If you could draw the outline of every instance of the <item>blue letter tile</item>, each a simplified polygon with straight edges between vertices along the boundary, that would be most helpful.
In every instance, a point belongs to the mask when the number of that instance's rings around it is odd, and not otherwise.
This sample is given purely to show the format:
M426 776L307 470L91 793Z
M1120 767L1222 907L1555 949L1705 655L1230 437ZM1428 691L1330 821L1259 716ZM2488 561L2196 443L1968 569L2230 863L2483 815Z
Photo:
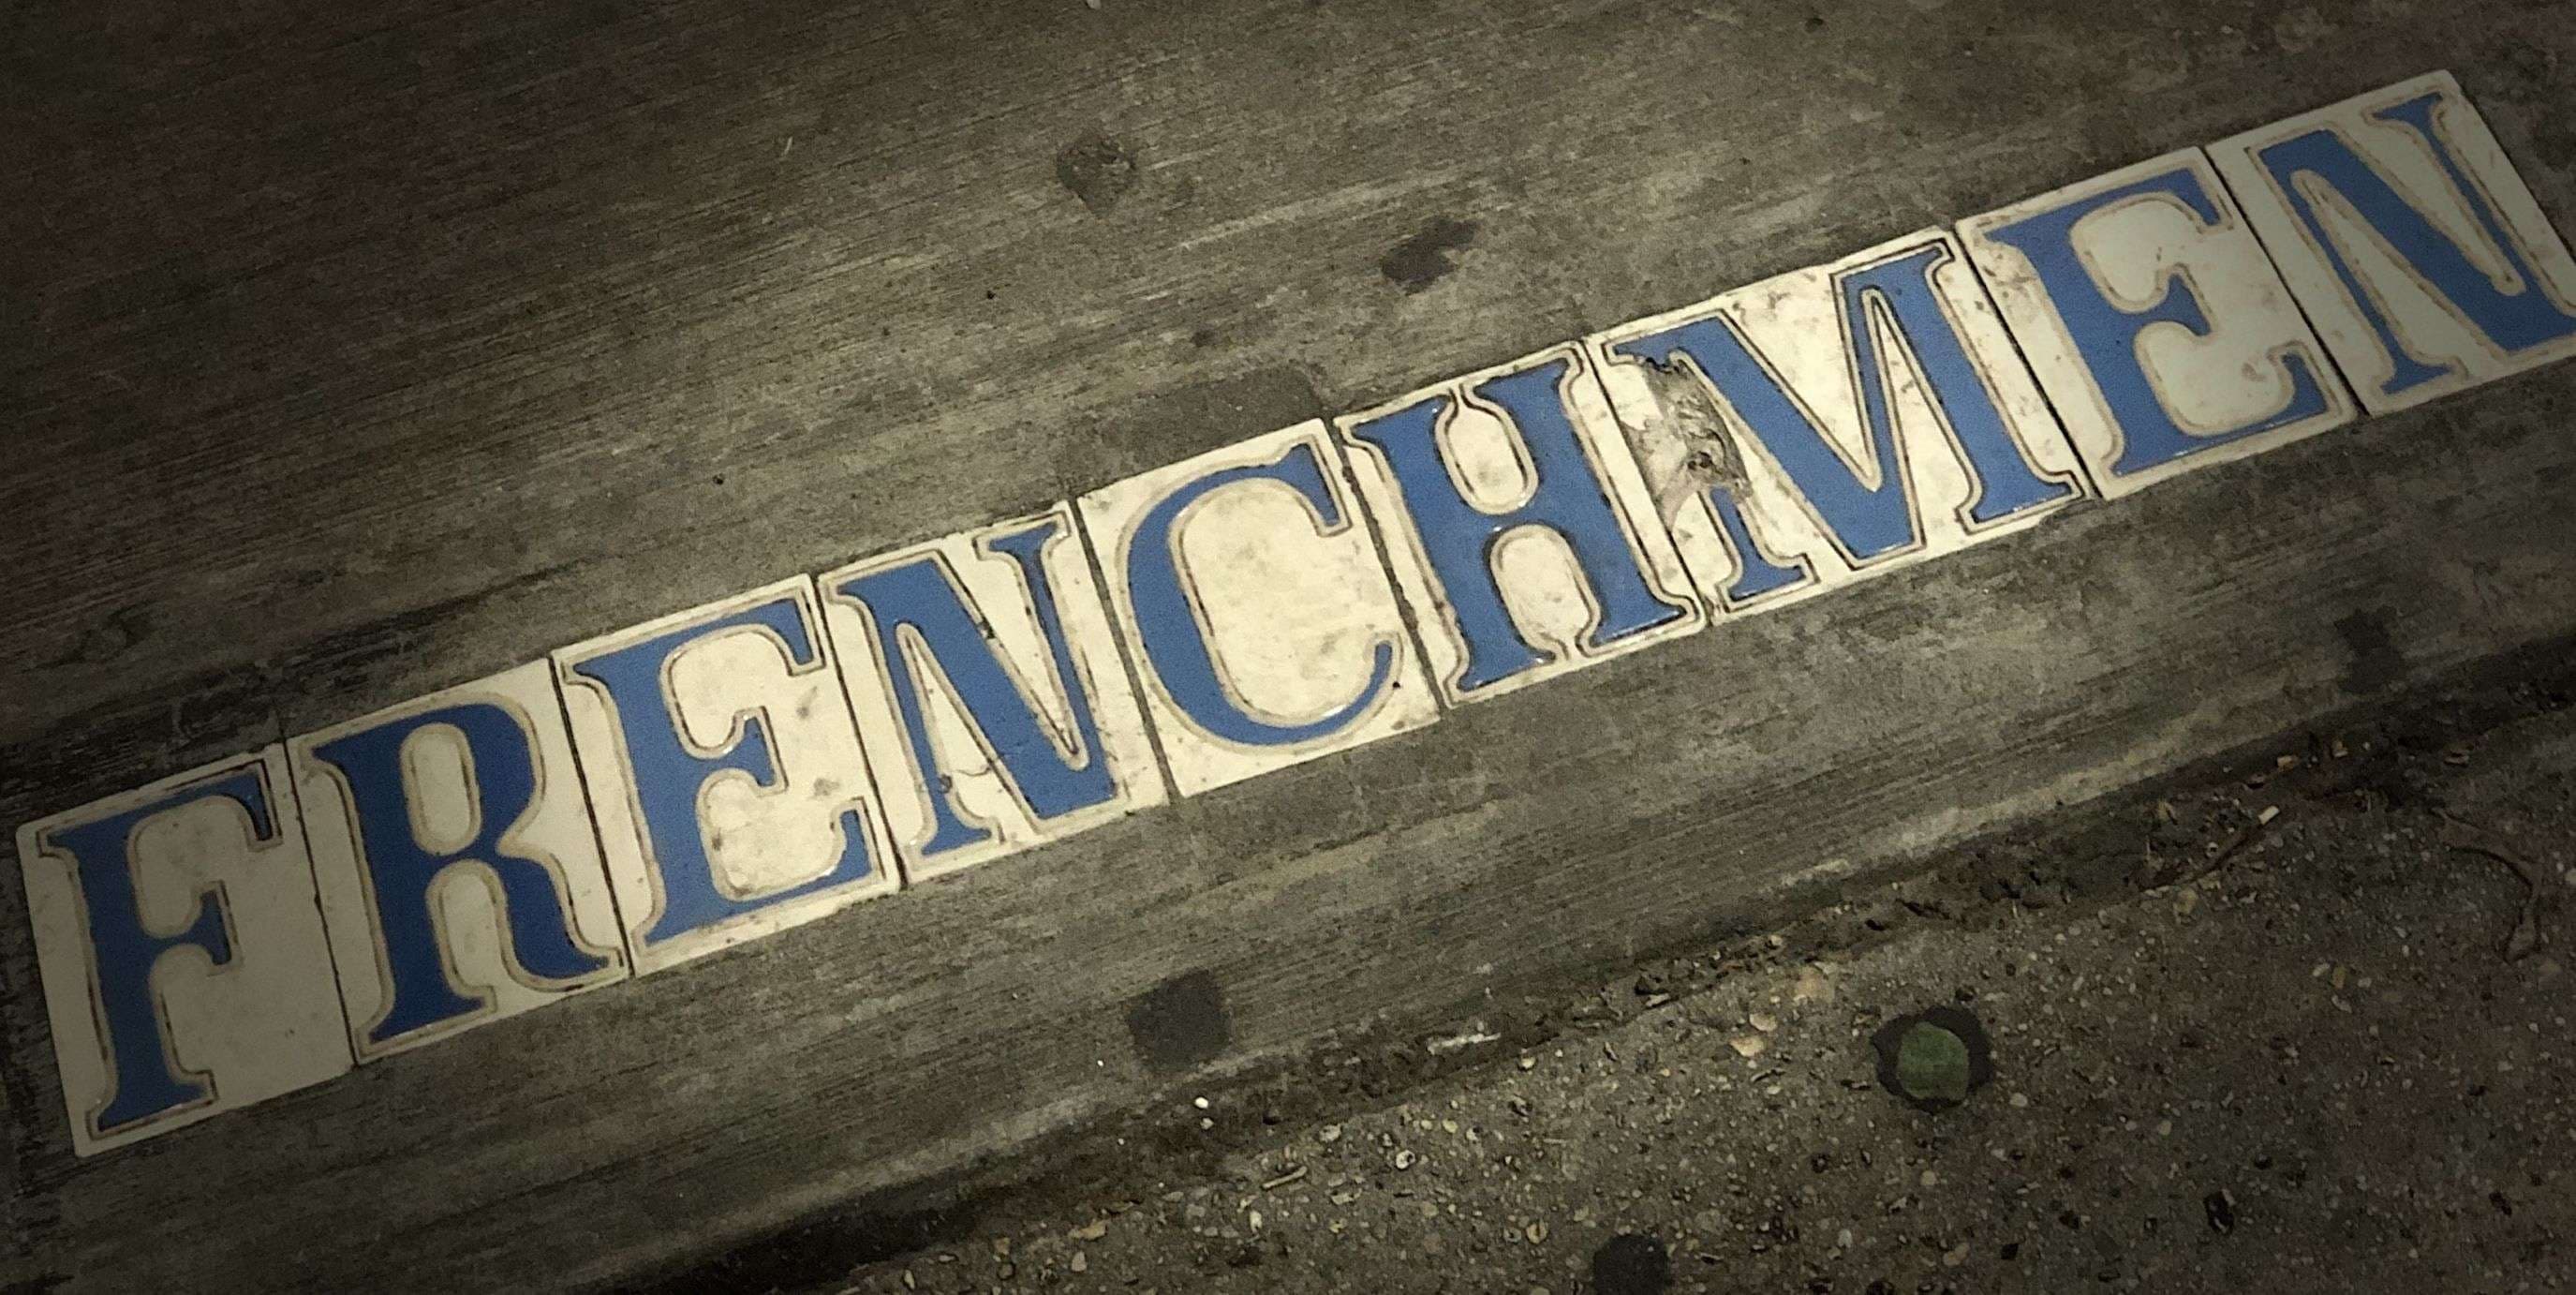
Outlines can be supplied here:
M1378 524L1443 695L1454 704L1500 694L1702 628L1705 617L1583 348L1570 344L1428 388L1372 410L1336 420L1362 496Z
M1959 231L1972 259L2102 495L2114 498L2201 466L2250 455L2351 422L2353 403L2256 238L2201 151L2173 153L1963 222Z
M1622 326L1592 340L1606 389L1703 598L1728 612L1767 607L2036 523L2087 494L2081 465L1954 239L1936 229L1722 295L1710 302Z
M2437 72L2226 140L2210 149L2218 168L2365 408L2374 413L2400 409L2576 353L2576 262L2450 74Z
M890 843L810 580L801 577L556 652L555 665L634 967L644 974L818 917L899 887Z
M1101 560L1113 613L1145 689L1144 701L1179 791L1193 794L1429 724L1438 711L1374 541L1349 492L1342 463L1320 421L1275 432L1117 483L1080 500L1081 517Z
M550 665L534 662L485 680L442 692L289 742L325 919L340 973L354 1051L363 1062L543 1005L628 975L624 943Z
M282 746L221 763L22 827L18 844L47 1009L77 1152L87 1156L344 1074L353 1063L311 866Z
M1076 832L1165 800L1164 782L1069 505L866 560L820 578L826 619L908 881L917 882Z

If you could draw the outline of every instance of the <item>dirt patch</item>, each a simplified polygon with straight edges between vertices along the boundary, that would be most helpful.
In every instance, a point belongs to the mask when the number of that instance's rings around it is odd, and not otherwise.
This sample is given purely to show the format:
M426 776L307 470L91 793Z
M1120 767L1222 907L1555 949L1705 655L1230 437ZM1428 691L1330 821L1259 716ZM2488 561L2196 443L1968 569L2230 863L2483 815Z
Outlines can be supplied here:
M1455 255L1474 245L1481 230L1477 222L1443 216L1432 221L1417 233L1399 242L1379 260L1381 275L1408 294L1425 291L1457 268Z
M1126 1018L1137 1053L1150 1069L1166 1073L1186 1071L1220 1057L1231 1042L1231 1024L1218 980L1207 971L1197 971L1164 982L1136 1000Z
M1572 994L1520 996L1432 1037L1358 1037L1267 1073L1224 1082L1039 1150L946 1188L977 1224L904 1256L862 1252L818 1291L1734 1291L1804 1292L2546 1290L2561 1280L2576 1227L2576 1175L2555 1150L2576 1141L2576 1080L2568 1072L2565 895L2576 882L2576 718L2564 646L2364 721L2292 737L1934 861L1784 924L1654 960ZM1967 1099L1927 1112L1884 1089L1873 1035L1941 1007L1987 1034Z
M1126 145L1104 133L1093 132L1068 144L1056 157L1056 174L1061 185L1076 196L1088 211L1096 215L1107 215L1136 185L1139 177L1138 158Z

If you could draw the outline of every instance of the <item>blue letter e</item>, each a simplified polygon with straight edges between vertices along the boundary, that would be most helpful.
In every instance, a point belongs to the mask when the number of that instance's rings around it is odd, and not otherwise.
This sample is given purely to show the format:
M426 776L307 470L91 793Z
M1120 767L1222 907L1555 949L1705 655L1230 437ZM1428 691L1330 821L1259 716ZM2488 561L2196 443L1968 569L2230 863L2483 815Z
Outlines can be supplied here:
M712 636L743 629L765 630L780 646L792 670L819 668L823 661L798 598L783 595L744 610L691 625L568 663L569 669L607 691L631 771L633 798L662 897L658 918L637 938L638 951L762 908L867 878L874 870L867 828L854 808L840 813L841 856L825 874L784 890L756 896L734 896L719 885L700 815L699 798L709 779L725 771L738 772L766 791L786 786L769 741L769 720L756 709L736 716L732 739L720 750L703 754L690 748L664 681L669 664L683 651Z

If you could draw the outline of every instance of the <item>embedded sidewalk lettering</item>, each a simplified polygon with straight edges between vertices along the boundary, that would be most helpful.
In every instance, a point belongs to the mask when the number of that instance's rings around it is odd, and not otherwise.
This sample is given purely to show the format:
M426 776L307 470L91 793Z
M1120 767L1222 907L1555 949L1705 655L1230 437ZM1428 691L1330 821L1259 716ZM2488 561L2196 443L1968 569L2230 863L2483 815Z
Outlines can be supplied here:
M1449 710L2046 521L2073 508L2576 354L2576 263L2452 77L2436 73L1421 389L1359 414L1288 428L1106 486L1079 499L604 635L532 663L21 827L18 847L74 1149L88 1156L307 1086L490 1021L653 972L1155 806L1435 723Z

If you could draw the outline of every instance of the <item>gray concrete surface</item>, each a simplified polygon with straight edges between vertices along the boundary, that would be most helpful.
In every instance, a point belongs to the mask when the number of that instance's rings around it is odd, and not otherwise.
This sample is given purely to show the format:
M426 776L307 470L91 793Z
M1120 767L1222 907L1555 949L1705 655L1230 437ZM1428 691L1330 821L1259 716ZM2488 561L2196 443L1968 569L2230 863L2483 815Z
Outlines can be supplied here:
M713 597L1059 499L1205 447L1318 416L2441 66L2454 70L2561 228L2576 211L2576 138L2565 113L2576 13L2563 3L1859 3L1071 0L651 5L114 1L18 9L0 46L0 314L32 343L0 348L12 615L0 621L0 821L12 825ZM599 1287L688 1264L864 1199L885 1205L1076 1128L1321 1055L1355 1032L1407 1035L1488 1002L1778 919L1853 879L2576 629L2576 530L2564 525L2576 368L2562 366L2296 446L1448 718L1422 733L1184 803L675 973L601 991L108 1158L72 1158L16 884L0 882L0 1283L66 1290Z
M1176 1101L1062 1151L1062 1163L1007 1191L788 1236L677 1280L695 1290L927 1291L1354 1291L1633 1295L1675 1292L2534 1292L2566 1289L2576 1269L2576 1033L2569 1024L2576 881L2576 715L2563 664L2552 678L2430 697L2409 714L2319 731L2121 802L2086 808L1768 931L1649 965L1551 1005L1499 1005L1425 1041L1449 1072L1408 1078L1401 1058L1367 1049L1326 1051L1309 1070ZM1881 1088L1870 1038L1884 1020L1935 1005L1965 1008L1992 1034L1994 1076L1962 1106L1927 1115ZM813 1272L891 1242L900 1251L815 1282Z

